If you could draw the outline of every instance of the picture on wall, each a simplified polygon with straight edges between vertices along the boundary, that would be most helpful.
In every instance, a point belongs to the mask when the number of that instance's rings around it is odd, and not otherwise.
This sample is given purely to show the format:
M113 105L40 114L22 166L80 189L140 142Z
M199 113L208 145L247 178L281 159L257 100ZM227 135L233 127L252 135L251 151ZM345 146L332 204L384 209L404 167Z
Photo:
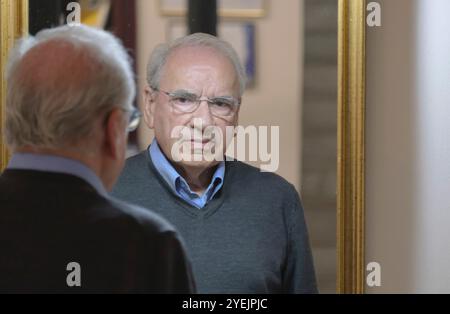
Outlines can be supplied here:
M267 12L267 0L218 0L219 16L224 17L231 17L254 18L264 17ZM162 15L169 16L185 16L187 11L188 4L188 0L159 0L159 8Z

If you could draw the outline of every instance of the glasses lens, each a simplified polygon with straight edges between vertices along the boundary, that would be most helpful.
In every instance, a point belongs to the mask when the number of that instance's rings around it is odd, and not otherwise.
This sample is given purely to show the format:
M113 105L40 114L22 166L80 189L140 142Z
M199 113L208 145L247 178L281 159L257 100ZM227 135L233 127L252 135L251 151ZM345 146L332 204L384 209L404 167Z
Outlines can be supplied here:
M169 96L169 101L171 105L174 110L183 113L192 113L197 110L200 105L202 101L207 101L209 105L212 114L219 117L228 117L233 115L239 105L239 101L231 97L222 97L214 98L210 99L204 98L203 99L196 95L188 92L182 91L176 91L171 93L165 91L164 93Z
M231 116L235 112L235 108L237 107L234 101L233 100L223 99L215 99L210 102L211 113L214 115L224 117Z
M134 132L138 127L140 123L141 115L141 114L138 109L134 109L130 116L129 124L127 129L129 133L130 132Z
M197 101L196 97L178 96L175 96L171 97L170 101L174 109L175 109L182 112L190 112L195 111L197 105Z

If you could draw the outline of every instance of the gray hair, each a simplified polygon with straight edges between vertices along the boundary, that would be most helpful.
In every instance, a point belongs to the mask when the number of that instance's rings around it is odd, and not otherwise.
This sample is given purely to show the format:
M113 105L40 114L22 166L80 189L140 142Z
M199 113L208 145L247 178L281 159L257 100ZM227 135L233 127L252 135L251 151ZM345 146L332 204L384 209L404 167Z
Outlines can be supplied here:
M39 32L35 37L28 37L20 40L10 54L6 74L8 84L7 91L5 129L5 137L7 144L13 149L26 146L49 148L60 148L81 140L88 141L93 131L95 122L104 114L116 108L130 110L136 94L133 72L130 63L130 58L118 39L111 34L104 31L81 25L82 26L63 26Z
M150 58L147 69L147 82L150 87L155 88L159 88L163 70L168 58L172 52L179 48L186 47L208 47L214 49L230 60L234 67L240 86L240 95L242 96L246 87L246 73L234 48L229 43L209 34L200 33L196 33L191 35L180 38L168 44L161 44L154 49Z

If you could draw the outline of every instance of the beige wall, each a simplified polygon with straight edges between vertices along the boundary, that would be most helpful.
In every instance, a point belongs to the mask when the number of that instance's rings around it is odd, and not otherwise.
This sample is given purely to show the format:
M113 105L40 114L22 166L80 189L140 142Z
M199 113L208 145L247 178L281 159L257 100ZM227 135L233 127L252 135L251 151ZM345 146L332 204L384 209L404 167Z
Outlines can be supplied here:
M417 194L416 177L414 173L415 166L414 129L415 100L414 95L414 64L415 34L412 30L415 24L415 11L411 0L398 0L396 1L379 1L382 5L382 28L367 28L367 118L366 125L367 135L366 206L366 229L367 243L366 262L378 261L382 268L382 284L380 288L369 289L369 292L394 292L409 291L413 285L414 261L414 236L416 221L416 202L414 198Z
M269 5L267 17L255 20L256 25L257 81L254 88L249 89L244 96L244 101L240 116L240 124L244 126L251 125L257 125L280 126L280 167L278 173L299 188L300 184L301 146L301 113L302 59L302 41L303 36L301 15L304 1L292 0L276 1L268 0ZM138 0L138 51L139 83L141 91L145 80L145 67L149 54L154 46L166 40L168 19L159 15L157 1ZM143 149L151 142L153 134L144 126L140 131L140 145Z
M367 244L366 259L367 263L374 261L381 263L382 287L367 289L372 293L450 293L450 278L448 267L450 260L450 143L449 139L450 129L450 62L450 42L448 38L450 2L446 0L385 0L380 2L382 6L382 28L368 29L367 84L367 149L366 234Z

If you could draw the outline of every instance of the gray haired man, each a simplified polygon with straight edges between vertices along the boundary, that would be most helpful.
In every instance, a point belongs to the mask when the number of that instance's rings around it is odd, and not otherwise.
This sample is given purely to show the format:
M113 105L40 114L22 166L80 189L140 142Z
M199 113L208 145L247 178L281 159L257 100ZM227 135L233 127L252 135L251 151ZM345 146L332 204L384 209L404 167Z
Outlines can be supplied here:
M224 161L219 158L211 159L201 155L208 151L224 152L229 142L227 138L219 138L211 134L226 135L229 128L237 125L240 107L245 87L245 72L234 49L226 42L205 34L193 34L166 45L158 46L153 53L148 66L148 83L144 95L146 125L155 131L155 139L148 150L128 160L123 173L113 191L114 195L125 200L154 209L177 227L186 241L191 258L199 292L206 293L317 293L314 269L303 211L300 199L294 187L276 174L261 172L257 169L239 161ZM177 154L178 146L183 146L181 153ZM184 158L198 155L205 158ZM220 132L208 132L212 127Z
M7 293L86 293L110 292L117 293L189 293L195 290L190 268L181 240L173 227L161 217L146 209L140 208L109 197L107 192L114 184L123 166L127 141L127 132L136 128L139 116L132 107L135 91L129 58L121 44L109 33L84 26L65 26L40 32L37 36L23 39L12 53L6 75L8 84L5 136L13 155L10 164L0 177L0 292Z

